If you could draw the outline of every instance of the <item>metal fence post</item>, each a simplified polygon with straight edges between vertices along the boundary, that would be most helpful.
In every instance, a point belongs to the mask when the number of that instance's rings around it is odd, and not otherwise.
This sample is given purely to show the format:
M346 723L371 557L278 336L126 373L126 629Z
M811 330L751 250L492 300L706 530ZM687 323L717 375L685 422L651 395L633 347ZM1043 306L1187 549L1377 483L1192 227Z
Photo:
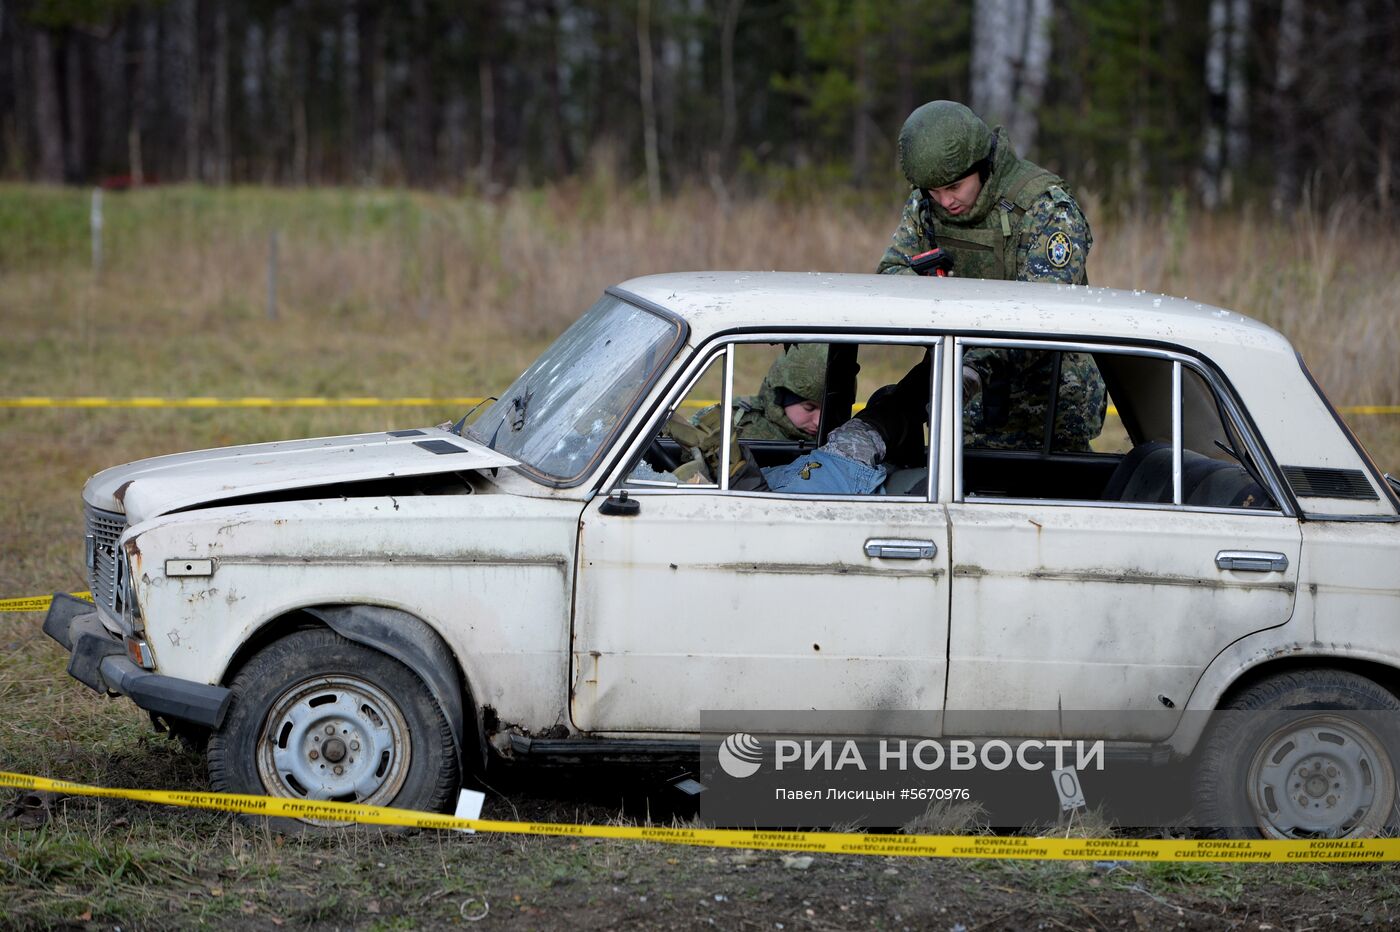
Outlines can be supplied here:
M95 277L100 274L103 262L103 246L102 239L103 217L103 208L102 189L95 186L92 190L90 213L91 243L91 253L93 273Z
M267 315L269 320L276 320L278 316L277 301L278 253L278 232L274 230L269 234L269 244L267 278Z

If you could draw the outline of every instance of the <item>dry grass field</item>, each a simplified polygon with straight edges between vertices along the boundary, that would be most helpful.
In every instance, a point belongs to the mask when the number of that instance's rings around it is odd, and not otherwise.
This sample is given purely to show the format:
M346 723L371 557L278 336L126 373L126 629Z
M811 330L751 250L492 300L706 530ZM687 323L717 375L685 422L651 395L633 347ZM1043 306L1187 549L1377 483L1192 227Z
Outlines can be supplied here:
M497 391L608 284L652 271L710 268L865 271L873 267L897 218L899 199L837 195L826 201L718 203L705 192L684 193L655 207L604 178L492 201L391 191L154 189L106 196L103 269L91 269L86 192L0 186L0 396L467 396ZM1250 869L1210 864L1107 868L1050 864L969 864L824 857L807 873L784 868L778 858L548 839L362 836L291 842L219 815L86 800L44 800L41 812L3 813L17 795L0 790L0 927L353 925L391 929L454 924L477 911L470 897L489 899L492 919L529 927L746 923L759 927L1016 925L1042 915L1061 925L1252 927L1386 921L1400 893L1389 873L1326 867ZM1400 403L1400 318L1390 305L1400 283L1400 236L1379 236L1346 205L1325 206L1290 218L1111 209L1088 201L1097 241L1089 267L1094 284L1169 293L1230 307L1271 323L1295 342L1337 405ZM88 475L113 463L193 447L437 423L461 411L417 408L271 409L181 410L0 409L0 599L82 588L80 487ZM40 634L41 614L0 614L0 768L116 786L205 789L202 758L154 735L130 703L105 701L65 676L63 653ZM487 804L487 817L647 818L646 793L624 780L561 791L551 781L510 783ZM1400 467L1400 417L1348 417L1383 467ZM278 234L278 317L267 316L269 236Z

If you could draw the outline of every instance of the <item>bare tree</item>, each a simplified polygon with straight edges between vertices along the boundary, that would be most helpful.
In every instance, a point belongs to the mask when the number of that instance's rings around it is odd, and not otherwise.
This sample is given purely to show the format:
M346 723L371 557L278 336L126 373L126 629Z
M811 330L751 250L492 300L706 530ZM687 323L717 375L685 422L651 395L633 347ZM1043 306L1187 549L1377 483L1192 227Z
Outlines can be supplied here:
M971 74L971 105L988 123L1003 123L1014 143L1026 152L1034 152L1038 130L1038 111L1043 98L1051 48L1050 25L1053 11L1052 0L977 0L973 15Z
M87 162L88 134L86 96L87 85L84 72L83 38L73 30L68 30L62 50L63 81L65 104L64 161L64 177L70 179L77 179L82 176Z
M358 173L357 154L359 150L359 74L360 60L359 5L351 4L342 11L339 40L340 130L341 170L343 181L355 181Z
M200 178L201 132L201 115L202 111L199 12L196 0L183 0L174 8L184 64L183 85L175 91L183 95L185 159L185 176L194 181Z
M564 96L561 81L559 48L560 44L561 20L558 0L542 0L547 27L547 33L543 65L545 85L548 93L548 107L549 111L547 152L553 176L557 178L571 173L574 168L574 159L569 146L564 109Z
M1248 105L1246 75L1247 44L1250 16L1250 0L1211 0L1209 16L1209 35L1205 65L1207 106L1199 184L1202 200L1207 207L1214 208L1231 201L1235 173L1242 167L1247 156L1248 130Z
M653 63L650 34L651 28L651 0L639 0L637 20L639 67L639 88L642 110L646 173L649 197L653 205L659 201L661 193L656 119L653 82Z
M481 49L478 61L481 139L477 171L478 183L483 189L490 191L494 184L497 137L496 101L496 66L494 46L498 24L494 0L486 0L481 7L480 45Z
M212 136L212 170L207 173L210 179L219 184L226 185L231 181L231 151L229 129L229 41L228 9L225 3L214 4L213 15L214 42L212 68L212 95L210 121Z
M722 125L719 154L721 172L727 173L731 167L737 128L737 111L734 66L734 46L738 23L744 0L724 0L723 14L721 24L721 71Z
M34 93L34 120L39 146L38 178L51 183L61 183L64 179L63 133L59 95L51 31L43 26L34 26L30 29Z
M1297 87L1305 39L1304 28L1304 0L1282 0L1276 43L1276 59L1273 84L1274 177L1272 203L1273 210L1280 213L1288 211L1297 199L1299 186L1298 169L1299 148L1304 128Z
M856 33L853 39L854 43L853 81L855 98L852 116L851 176L857 185L866 183L869 174L872 121L871 61L870 38L868 33L865 12L862 5L856 5Z
M1236 174L1244 170L1248 157L1249 129L1248 88L1246 71L1251 12L1250 0L1230 0L1230 20L1226 120L1226 185L1232 186ZM1225 200L1230 200L1230 188L1225 190Z

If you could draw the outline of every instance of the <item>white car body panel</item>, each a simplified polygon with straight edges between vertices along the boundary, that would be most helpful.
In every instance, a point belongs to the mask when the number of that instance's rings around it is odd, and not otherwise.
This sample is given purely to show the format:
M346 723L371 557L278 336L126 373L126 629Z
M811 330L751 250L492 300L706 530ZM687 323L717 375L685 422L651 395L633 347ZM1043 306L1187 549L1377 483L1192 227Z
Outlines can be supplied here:
M158 519L132 528L128 550L142 608L146 637L161 673L198 682L221 683L237 650L262 626L299 609L334 604L367 604L401 609L425 621L446 640L480 706L493 708L502 721L552 724L566 719L569 629L560 621L568 616L573 577L573 548L580 505L573 501L480 493L471 495L319 500L221 508ZM210 577L165 576L164 559L211 558L217 568Z
M94 508L126 513L132 523L123 536L141 628L161 675L223 685L248 638L304 607L358 603L398 608L423 620L447 642L476 705L493 710L502 731L673 737L700 732L703 709L852 709L869 711L874 731L883 712L1162 708L1161 695L1175 706L1152 732L1112 737L1165 742L1185 754L1198 738L1180 712L1212 708L1241 675L1280 658L1342 658L1400 669L1400 535L1394 499L1306 377L1288 341L1263 324L1195 302L1102 289L893 276L698 272L635 279L617 289L684 317L690 336L593 473L571 488L551 489L511 469L514 460L443 430L405 437L374 434L250 446L156 458L107 470L89 481L84 498ZM936 409L936 501L840 500L683 491L639 495L638 516L604 516L599 510L697 354L733 332L859 336L877 330L952 348L952 335L992 336L1154 348L1199 359L1236 393L1271 461L1268 466L1357 470L1375 498L1301 497L1271 515L1187 508L957 500L954 366L945 366ZM474 473L474 494L341 498L313 491L334 484L445 472ZM1288 571L1237 578L1214 569L1214 554L1229 549L1278 551L1288 556ZM872 536L930 540L938 552L928 561L871 561L860 548ZM165 576L165 560L211 559L211 576ZM463 451L439 456L415 443L438 439ZM291 497L308 488L306 500L245 503L261 493Z
M1298 521L1278 515L1175 510L1165 517L1161 508L1104 507L1063 504L970 502L949 505L953 537L953 622L949 645L948 725L954 733L977 734L976 720L964 721L954 711L1009 711L1052 708L1159 713L1123 718L1119 727L1151 727L1151 733L1105 733L1101 728L1092 736L1132 740L1159 740L1169 736L1200 675L1215 655L1242 636L1285 624L1292 615L1300 545ZM1244 549L1284 553L1289 562L1287 571L1261 574L1218 570L1216 553ZM1055 723L1056 737L1088 737L1080 725Z
M90 478L83 495L90 505L110 511L124 511L133 522L193 505L315 485L508 466L516 461L444 430L426 429L404 436L376 433L246 445L161 456L113 467ZM419 445L422 441L445 445L461 452L436 453Z
M612 732L697 732L705 711L712 729L742 728L745 718L726 715L755 710L871 710L873 732L880 712L939 711L945 686L948 594L946 518L940 504L877 500L819 500L664 491L638 497L640 512L631 517L599 515L597 502L586 510L580 537L580 576L575 610L573 723L581 730ZM865 542L885 538L933 543L936 551L927 559L877 559L865 555Z

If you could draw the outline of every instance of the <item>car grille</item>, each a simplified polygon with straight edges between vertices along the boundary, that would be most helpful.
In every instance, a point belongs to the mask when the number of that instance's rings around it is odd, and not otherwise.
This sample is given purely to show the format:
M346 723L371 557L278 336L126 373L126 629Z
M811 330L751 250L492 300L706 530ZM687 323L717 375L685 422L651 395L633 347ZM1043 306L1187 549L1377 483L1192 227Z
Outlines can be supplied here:
M116 610L118 569L117 554L117 542L126 525L125 515L94 508L85 504L86 533L90 540L88 555L89 586L96 604Z

